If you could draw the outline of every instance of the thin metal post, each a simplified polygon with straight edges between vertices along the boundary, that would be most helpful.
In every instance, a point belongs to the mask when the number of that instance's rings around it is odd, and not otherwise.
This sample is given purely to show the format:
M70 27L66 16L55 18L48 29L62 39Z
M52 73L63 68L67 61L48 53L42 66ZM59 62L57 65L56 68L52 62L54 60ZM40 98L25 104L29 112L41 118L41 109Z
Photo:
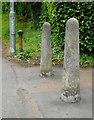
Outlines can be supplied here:
M15 37L16 33L15 32L15 18L14 5L14 1L12 0L10 2L10 55L15 55L16 48Z

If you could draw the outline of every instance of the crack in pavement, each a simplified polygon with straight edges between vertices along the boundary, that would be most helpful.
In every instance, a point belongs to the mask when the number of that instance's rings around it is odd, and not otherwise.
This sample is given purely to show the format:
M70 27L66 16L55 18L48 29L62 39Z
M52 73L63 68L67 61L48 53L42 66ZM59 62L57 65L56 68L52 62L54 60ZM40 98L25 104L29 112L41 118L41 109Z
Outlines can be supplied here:
M18 102L19 106L20 112L19 116L22 117L23 116L25 118L43 118L43 116L39 109L38 105L37 104L33 98L32 97L28 90L29 89L24 89L23 86L24 81L22 84L22 81L19 81L19 77L18 77L16 72L14 68L14 65L11 65L11 68L15 76L17 84L17 92L16 90ZM21 87L20 85L21 83Z
M35 101L31 95L30 93L29 95L29 92L27 90L20 88L18 90L17 88L17 93L20 104L19 104L21 107L21 111L23 111L23 118L43 118L43 114L41 113L39 108Z

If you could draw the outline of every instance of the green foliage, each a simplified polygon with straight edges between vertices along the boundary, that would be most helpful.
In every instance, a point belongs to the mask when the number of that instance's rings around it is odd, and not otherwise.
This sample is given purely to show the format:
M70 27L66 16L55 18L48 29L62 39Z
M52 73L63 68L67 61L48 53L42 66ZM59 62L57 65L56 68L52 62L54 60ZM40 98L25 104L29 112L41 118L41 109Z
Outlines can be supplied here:
M40 30L36 30L33 28L31 28L32 22L33 21L29 21L27 22L23 21L23 22L18 19L20 18L16 16L16 54L19 59L27 59L31 57L32 58L37 57L35 56L40 56L41 42L41 32ZM10 39L9 35L10 37L9 28L9 14L7 14L3 13L2 16L2 37L5 42L5 43L9 44L10 43ZM19 41L18 30L22 30L21 29L23 30L23 51L21 54L19 51Z
M25 60L31 57L30 51L27 50L25 51L20 52L17 54L17 58L23 60Z
M54 64L62 64L64 53L64 43L65 31L65 27L66 23L69 18L74 17L78 19L80 28L80 54L81 52L80 61L80 65L88 66L92 66L93 62L92 62L94 57L92 57L93 52L94 48L94 32L93 28L94 24L93 20L94 16L93 7L94 9L94 2L69 2L60 2L62 3L56 2L42 2L39 6L38 3L31 3L17 2L19 3L15 3L16 24L16 46L17 50L16 53L18 58L21 59L27 59L31 57L38 56L40 56L41 44L41 34L40 27L42 31L42 26L45 21L49 22L51 24L52 30L52 45L53 57L52 59ZM3 13L2 16L2 35L4 40L9 43L9 13L10 5L8 2L4 2L2 6ZM17 33L19 29L22 29L24 31L23 38L23 48L24 50L21 55L21 53L19 53L19 38L18 33ZM34 29L38 27L39 25L39 29Z
M25 18L30 16L30 9L31 8L27 7L28 3L20 2L16 2L15 5L15 11L17 15L23 17L24 15L24 19ZM29 9L28 10L28 8L29 8ZM26 14L26 12L27 12L27 13Z
M5 13L10 11L10 2L2 2L2 12Z
M32 12L34 21L34 28L37 29L39 25L39 17L41 14L41 2L34 2L29 4L31 4L31 6L32 10L31 8Z
M53 48L53 55L54 53L56 54L57 52L57 58L59 53L60 55L60 53L64 48L64 41L65 31L65 27L66 23L69 18L74 17L77 19L78 19L80 28L79 30L80 32L80 50L81 54L85 54L86 53L90 54L93 53L94 45L94 36L93 38L94 30L93 25L94 21L93 23L94 14L93 10L94 6L94 2L75 2L77 3L73 2L74 3L68 2L57 3L51 2L53 3L46 2L44 14L42 14L42 18L44 18L45 19L41 19L44 21L47 21L51 23L52 29L52 31L53 35L52 33L53 41L52 40ZM40 23L41 21L40 19Z
M41 32L39 30L31 29L30 24L32 23L28 22L28 24L26 24L27 27L22 26L24 27L23 30L24 31L23 36L23 51L21 55L19 52L19 37L17 33L17 36L16 43L17 41L16 46L17 49L16 53L18 58L24 59L33 58L37 56L40 56L40 52L41 46L40 47L41 43L40 45L41 39L41 35L40 37Z
M14 2L14 9L16 14L19 18L19 20L24 21L28 21L29 18L31 21L33 21L34 25L33 26L35 29L38 28L39 21L39 17L41 14L41 2ZM10 2L2 2L2 12L4 13L8 12L9 14L10 10Z
M90 56L87 54L82 54L84 55L80 55L80 65L83 66L83 65L86 66L94 66L93 59L94 61L94 55Z
M2 37L5 41L6 39L7 44L9 40L9 34L10 36L9 31L9 14L2 14Z

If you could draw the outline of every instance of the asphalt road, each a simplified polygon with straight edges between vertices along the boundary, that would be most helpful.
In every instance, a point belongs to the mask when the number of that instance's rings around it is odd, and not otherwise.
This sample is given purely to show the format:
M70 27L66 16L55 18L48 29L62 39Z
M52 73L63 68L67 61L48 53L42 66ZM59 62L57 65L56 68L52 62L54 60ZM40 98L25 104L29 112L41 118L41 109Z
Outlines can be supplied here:
M55 67L53 68L54 72L54 76L46 78L45 77L41 78L39 75L39 66L32 67L26 68L27 67L22 67L18 64L16 64L12 63L4 58L2 58L2 117L5 118L92 118L92 68L80 69L80 74L81 94L81 101L78 103L73 104L65 103L60 100L60 96L62 84L62 67Z

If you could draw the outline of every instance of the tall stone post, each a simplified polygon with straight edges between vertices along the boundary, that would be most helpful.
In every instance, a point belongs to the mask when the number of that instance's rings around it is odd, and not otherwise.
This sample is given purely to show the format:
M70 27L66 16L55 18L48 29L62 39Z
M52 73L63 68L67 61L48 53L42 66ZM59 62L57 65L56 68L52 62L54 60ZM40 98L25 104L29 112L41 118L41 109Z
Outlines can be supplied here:
M10 3L10 55L15 55L16 46L15 41L15 17L14 8L14 4L13 0L11 0Z
M40 70L40 75L43 76L51 76L52 74L52 57L51 42L51 27L50 23L46 22L43 24L42 33L42 42L41 51L41 55Z
M74 103L80 100L80 88L79 73L79 24L78 20L74 18L70 18L67 22L66 25L65 38L65 42L64 57L63 70L63 74L62 78L63 84L61 96L61 99L66 102Z

